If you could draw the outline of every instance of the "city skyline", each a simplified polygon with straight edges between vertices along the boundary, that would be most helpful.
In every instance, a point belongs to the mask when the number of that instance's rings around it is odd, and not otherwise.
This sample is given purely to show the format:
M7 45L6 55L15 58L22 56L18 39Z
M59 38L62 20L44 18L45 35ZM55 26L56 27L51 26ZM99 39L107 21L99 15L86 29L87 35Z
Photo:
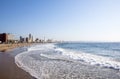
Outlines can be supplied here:
M119 32L120 26L120 21L119 23L120 17L120 1L118 0L71 0L24 0L0 0L0 33L10 33L21 36L25 36L30 33L36 38L36 37L40 38L44 38L44 37L57 40L74 41L105 41L120 42L120 30Z

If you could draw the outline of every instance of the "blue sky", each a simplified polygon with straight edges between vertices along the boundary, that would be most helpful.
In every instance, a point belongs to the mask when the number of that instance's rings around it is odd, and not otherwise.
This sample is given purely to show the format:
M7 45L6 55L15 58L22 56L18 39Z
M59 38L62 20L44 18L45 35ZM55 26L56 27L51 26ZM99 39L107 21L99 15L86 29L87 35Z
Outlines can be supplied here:
M120 0L0 0L0 33L5 32L11 33L17 35L27 36L30 33L34 35L34 37L37 37L42 38L45 36L46 38L50 38L59 40L78 41L120 41Z

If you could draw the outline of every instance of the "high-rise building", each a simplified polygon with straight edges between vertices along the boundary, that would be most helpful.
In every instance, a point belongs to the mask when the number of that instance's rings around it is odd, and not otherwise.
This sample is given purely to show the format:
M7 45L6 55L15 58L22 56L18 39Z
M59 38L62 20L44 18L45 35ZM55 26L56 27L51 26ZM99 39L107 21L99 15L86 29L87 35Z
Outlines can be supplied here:
M32 39L32 35L30 33L29 35L29 39Z
M30 33L29 35L29 39L28 37L29 41L28 39L29 44L31 42L33 42L33 37Z
M20 42L22 43L24 40L22 36L20 36Z

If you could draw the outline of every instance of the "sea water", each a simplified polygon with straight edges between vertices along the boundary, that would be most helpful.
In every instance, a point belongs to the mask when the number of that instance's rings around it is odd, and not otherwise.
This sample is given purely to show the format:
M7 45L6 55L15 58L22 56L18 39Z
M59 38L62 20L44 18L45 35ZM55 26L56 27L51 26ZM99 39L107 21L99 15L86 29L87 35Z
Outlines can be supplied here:
M29 73L33 76L38 79L120 79L120 43L86 43L74 42L71 42L67 43L49 44L44 44L36 45L27 48L27 51L25 51L15 56L15 62L17 65L18 66Z

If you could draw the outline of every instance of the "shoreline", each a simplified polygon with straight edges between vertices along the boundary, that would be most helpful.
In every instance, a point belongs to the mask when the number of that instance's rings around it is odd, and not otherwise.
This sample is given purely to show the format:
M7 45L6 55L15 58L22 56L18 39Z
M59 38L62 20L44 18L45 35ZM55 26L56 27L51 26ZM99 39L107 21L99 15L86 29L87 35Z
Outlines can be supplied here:
M21 50L21 47L28 46L30 46L34 44L35 43L20 43L16 44L0 44L0 79L37 79L32 76L27 72L20 68L16 65L14 57L18 54L24 51L25 50Z
M106 78L113 79L118 79L120 78L120 74L118 73L120 73L117 69L117 72L116 70L102 67L89 65L87 64L75 62L68 62L69 60L64 61L62 60L57 60L57 59L53 61L56 61L56 63L52 62L52 60L49 61L54 64L54 66L49 67L50 63L46 61L48 60L47 59L49 60L49 58L47 58L45 60L44 56L41 56L46 63L44 63L44 64L46 68L42 68L43 66L43 64L39 64L39 66L37 66L37 62L34 62L33 65L33 67L35 63L36 65L35 69L36 68L40 68L40 66L43 72L44 70L46 69L53 75L49 78L46 79L61 79L63 75L69 75L69 78L67 79L73 79L71 78L75 76L76 78L83 79L89 79L87 78L94 79L108 79ZM24 47L18 47L14 49L13 49L10 51L4 52L0 52L0 79L36 79L38 78L34 78L31 74L30 76L31 73L17 66L16 62L15 64L15 59L14 57L18 54L23 52L26 51L26 50L27 45L24 49ZM33 60L30 60L29 57L29 55L27 59L27 57L25 57L27 62L28 63L29 63ZM39 53L34 53L34 55L32 54L34 57L38 57ZM64 71L69 71L65 73L67 74L64 74ZM34 72L34 70L33 70L30 72ZM59 71L56 71L57 68ZM40 74L41 70L40 72L37 74ZM71 73L71 74L69 74L70 71ZM72 74L73 74L73 76L70 75ZM25 54L23 55L24 57L25 55ZM45 50L47 50L46 48ZM56 68L54 68L55 66ZM53 70L54 69L56 70Z
M0 53L0 79L36 79L33 77L27 72L18 67L15 63L14 57L13 57L6 53Z

